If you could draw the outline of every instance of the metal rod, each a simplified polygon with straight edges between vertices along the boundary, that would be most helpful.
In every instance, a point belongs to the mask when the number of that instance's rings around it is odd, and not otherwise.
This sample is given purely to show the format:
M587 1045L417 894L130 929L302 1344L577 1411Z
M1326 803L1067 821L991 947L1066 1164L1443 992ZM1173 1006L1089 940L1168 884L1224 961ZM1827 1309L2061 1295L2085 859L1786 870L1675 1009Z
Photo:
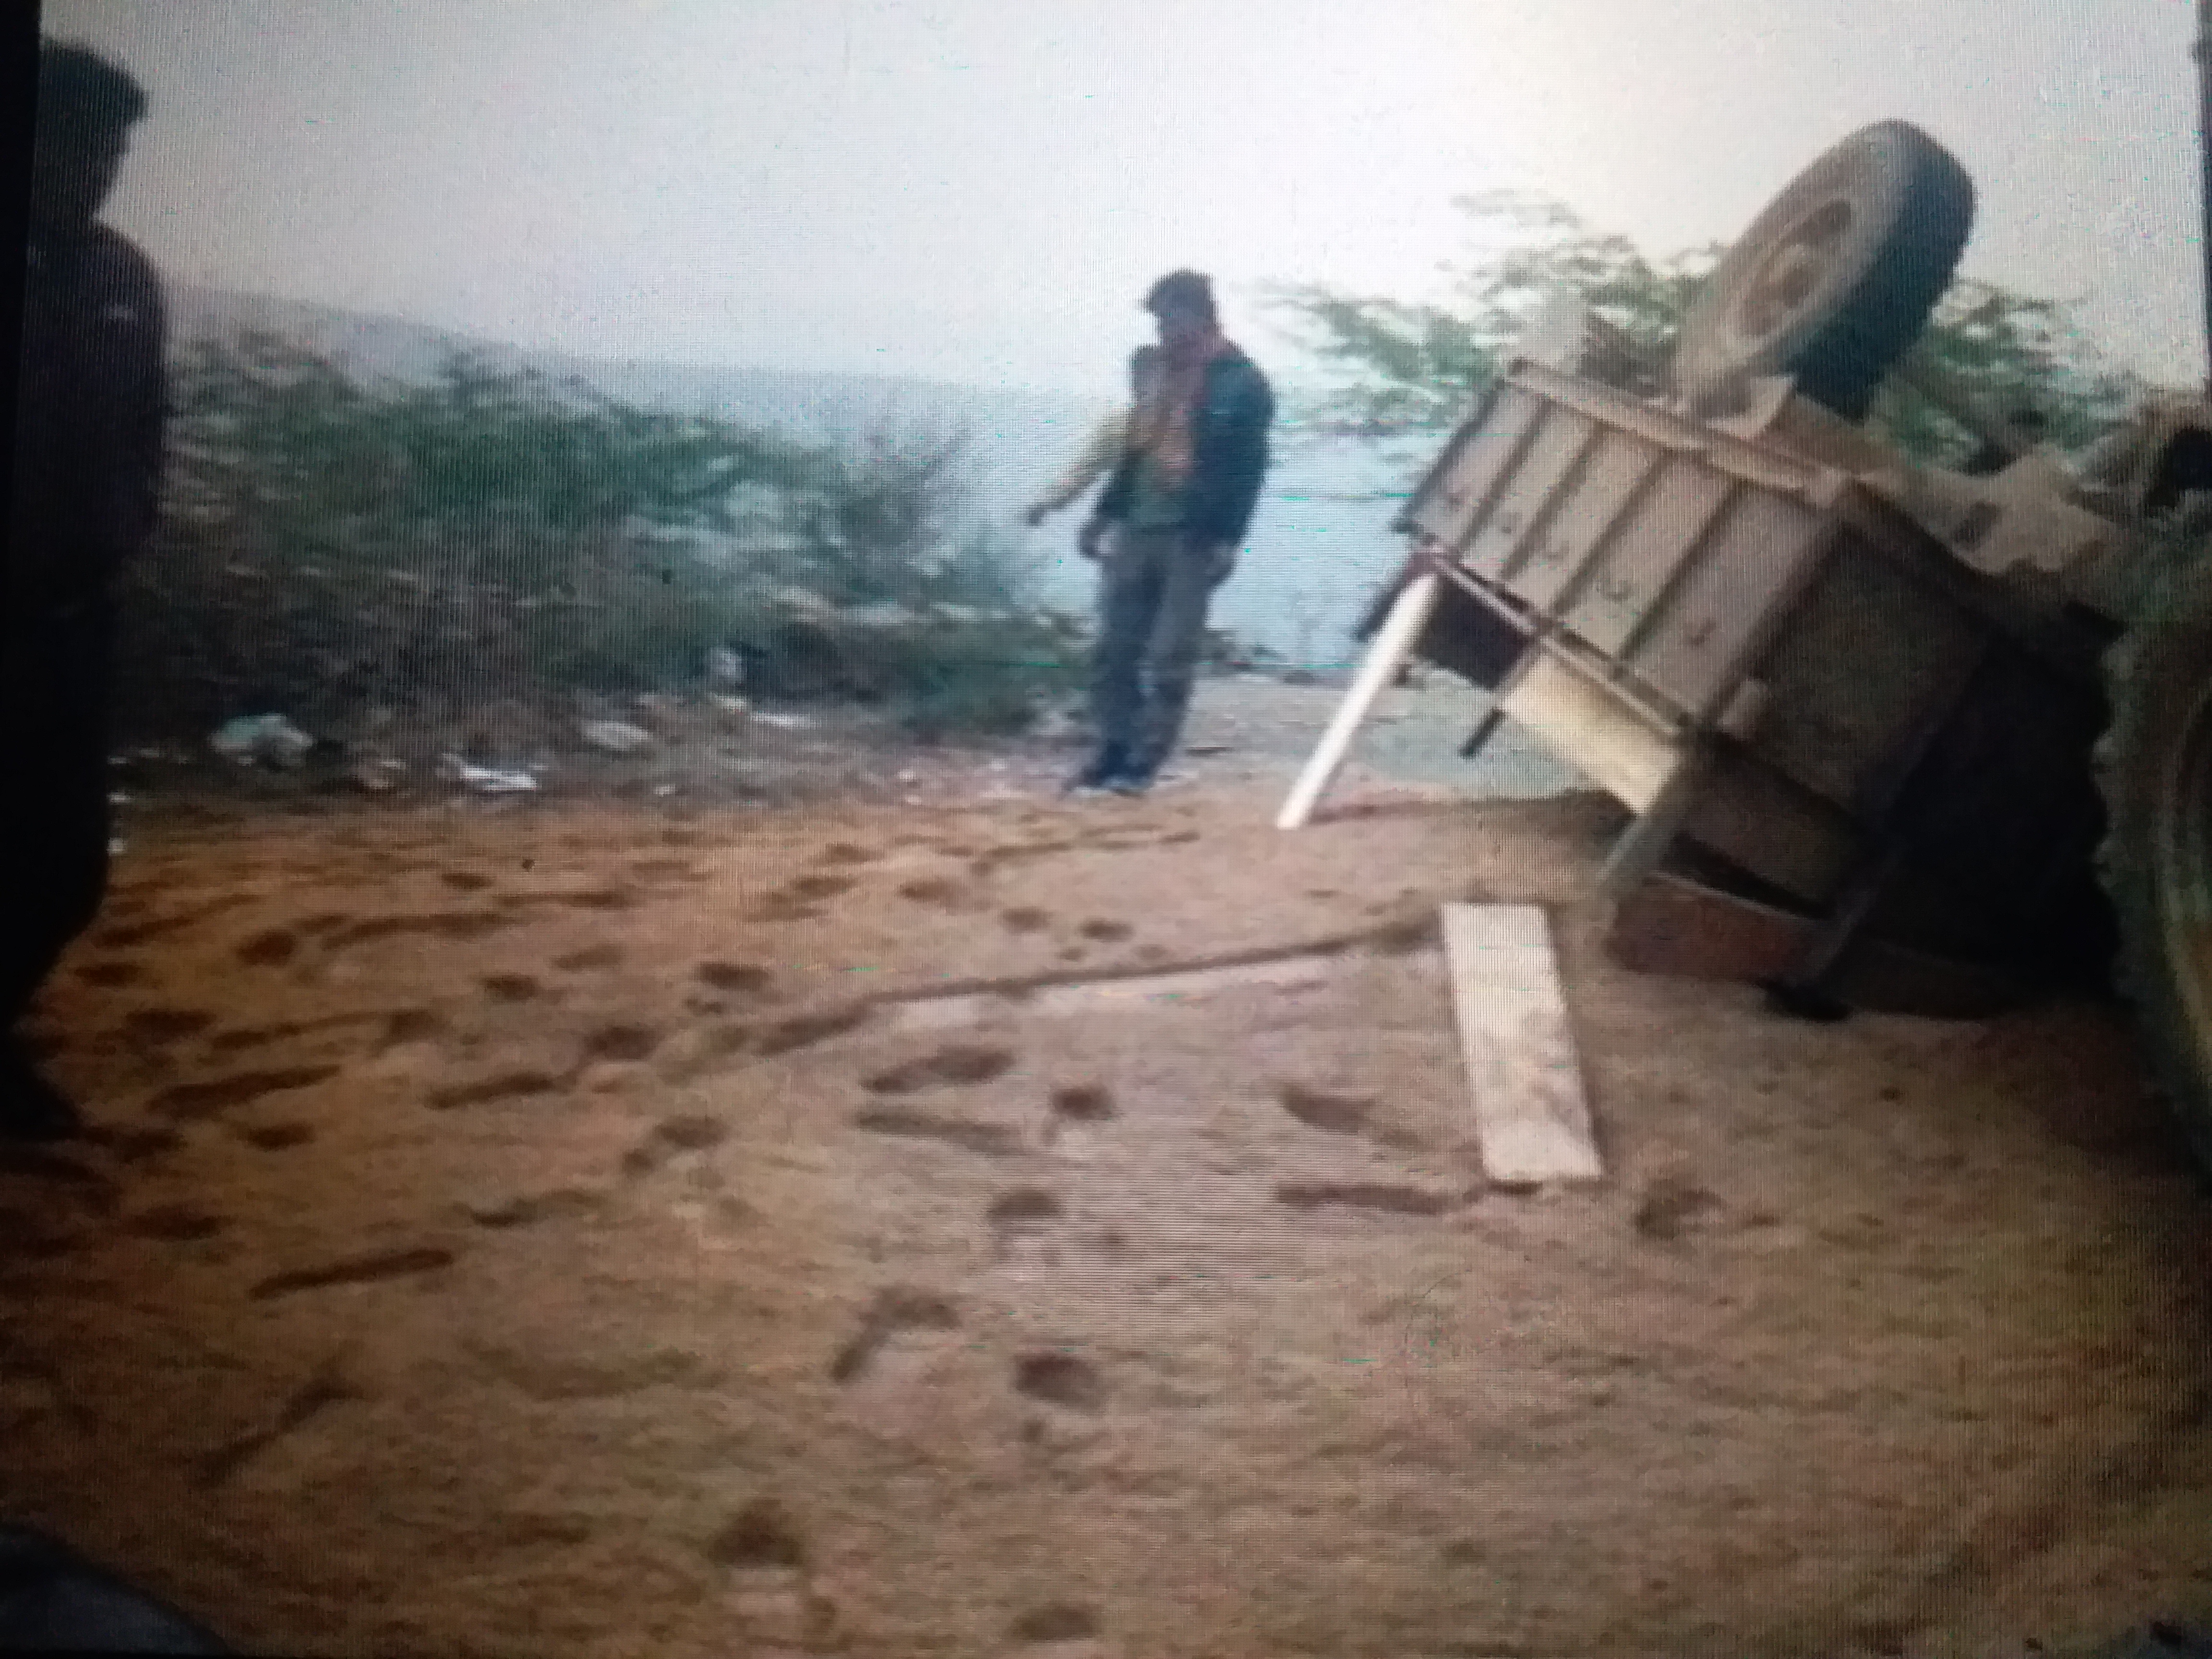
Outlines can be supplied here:
M1435 609L1442 580L1433 570L1417 576L1400 594L1341 703L1279 815L1275 827L1285 831L1303 828L1348 754L1353 737L1370 709L1406 661Z
M1490 739L1499 728L1505 718L1503 710L1494 708L1486 713L1468 738L1462 744L1458 752L1461 758L1472 760L1479 756Z

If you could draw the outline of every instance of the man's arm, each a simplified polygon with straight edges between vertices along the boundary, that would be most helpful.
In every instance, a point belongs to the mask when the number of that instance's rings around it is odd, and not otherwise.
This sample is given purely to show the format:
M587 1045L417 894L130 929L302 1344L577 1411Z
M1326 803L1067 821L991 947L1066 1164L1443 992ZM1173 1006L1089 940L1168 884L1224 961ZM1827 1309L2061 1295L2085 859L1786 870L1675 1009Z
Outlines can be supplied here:
M1102 476L1114 468L1127 441L1127 418L1126 411L1118 410L1097 424L1071 466L1025 511L1025 519L1033 528L1045 518L1071 505Z

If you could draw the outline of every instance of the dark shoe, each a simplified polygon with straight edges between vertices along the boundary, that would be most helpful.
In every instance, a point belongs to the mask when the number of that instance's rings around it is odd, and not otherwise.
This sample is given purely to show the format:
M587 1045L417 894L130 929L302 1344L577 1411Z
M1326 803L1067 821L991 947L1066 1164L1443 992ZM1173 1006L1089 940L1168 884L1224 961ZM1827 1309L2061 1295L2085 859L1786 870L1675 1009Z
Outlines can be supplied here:
M81 1132L84 1123L76 1108L37 1071L18 1040L9 1037L0 1041L0 1139L21 1142L46 1142L71 1138Z
M1103 787L1109 793L1125 797L1139 797L1149 793L1158 781L1158 773L1151 769L1130 769L1119 773L1109 780Z
M1086 767L1070 780L1065 789L1067 793L1093 793L1109 789L1128 771L1126 753L1119 745L1109 745L1101 750Z

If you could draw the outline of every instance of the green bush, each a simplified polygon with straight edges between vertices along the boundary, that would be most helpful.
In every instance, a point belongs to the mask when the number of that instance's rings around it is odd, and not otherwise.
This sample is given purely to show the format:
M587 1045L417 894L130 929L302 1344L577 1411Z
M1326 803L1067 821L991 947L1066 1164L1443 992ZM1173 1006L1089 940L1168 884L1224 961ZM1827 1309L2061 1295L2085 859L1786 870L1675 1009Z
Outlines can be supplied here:
M201 730L232 713L281 711L328 730L374 708L441 716L494 701L543 702L572 693L682 690L696 684L710 648L737 647L757 693L905 701L949 723L1011 724L1066 684L1079 641L1032 611L1033 578L1004 538L957 531L970 486L963 434L883 431L846 447L809 446L722 418L630 406L590 388L459 353L428 385L365 380L308 346L266 335L195 345L179 365L167 507L156 544L125 578L121 712L126 731Z
M1345 294L1317 284L1278 285L1270 303L1301 337L1334 384L1301 412L1295 423L1322 433L1382 438L1417 434L1437 439L1470 415L1539 302L1551 292L1571 292L1624 335L1648 368L1665 362L1681 320L1724 248L1717 244L1653 258L1626 237L1589 226L1569 206L1543 195L1505 189L1464 198L1458 204L1481 240L1476 258L1449 266L1455 289L1438 303ZM2143 390L2132 375L2106 360L2063 306L1987 283L1961 277L1947 291L1915 349L1996 410L2040 411L2053 444L2071 450L2086 446L2121 420ZM1893 377L1880 388L1866 424L1887 443L1919 461L1956 465L1975 452L1978 441L1903 380Z

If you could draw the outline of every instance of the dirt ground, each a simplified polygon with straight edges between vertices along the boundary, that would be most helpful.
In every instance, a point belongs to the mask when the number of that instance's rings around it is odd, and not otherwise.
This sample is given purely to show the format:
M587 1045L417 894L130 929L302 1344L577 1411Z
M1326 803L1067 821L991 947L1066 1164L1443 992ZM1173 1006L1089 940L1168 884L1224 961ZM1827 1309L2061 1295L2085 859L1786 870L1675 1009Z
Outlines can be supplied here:
M1192 779L1142 802L1061 803L1047 788L1066 756L1043 748L866 757L829 797L781 806L678 784L486 799L428 788L294 807L155 793L131 805L113 900L42 1011L52 1067L99 1120L97 1142L0 1166L0 1511L53 1529L203 1616L247 1650L352 1655L1418 1656L2025 1654L2212 1602L2211 1213L2110 1009L2069 1004L1972 1025L1864 1017L1829 1027L1777 1020L1745 989L1634 977L1604 959L1591 874L1616 816L1589 795L1471 804L1364 773L1302 834L1268 823L1334 694L1208 686ZM1483 1181L1432 921L1439 901L1497 898L1549 906L1610 1176L1587 1191L1510 1194ZM1419 783L1464 710L1403 713L1369 750ZM1070 982L1212 965L1247 970L1180 984ZM1509 752L1485 787L1558 785Z

